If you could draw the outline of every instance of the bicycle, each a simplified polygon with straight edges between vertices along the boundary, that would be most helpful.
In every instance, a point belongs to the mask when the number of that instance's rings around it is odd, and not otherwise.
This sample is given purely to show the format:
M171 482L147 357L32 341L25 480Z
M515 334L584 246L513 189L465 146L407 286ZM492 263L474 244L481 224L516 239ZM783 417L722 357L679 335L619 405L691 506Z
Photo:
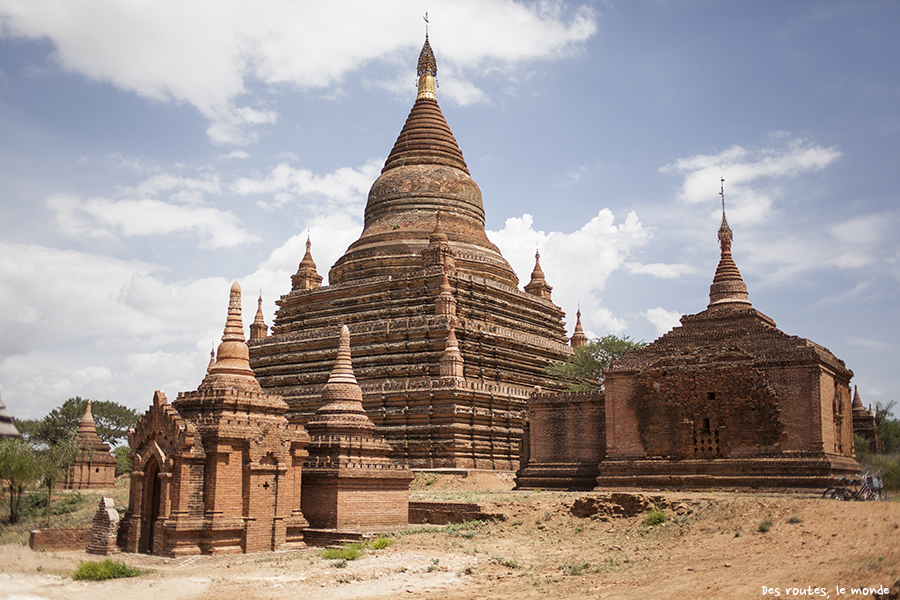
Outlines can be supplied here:
M840 485L827 488L822 495L823 500L827 498L846 501L857 500L865 501L870 500L889 500L883 489L883 481L879 471L873 474L867 472L855 478L842 477L838 479Z
M857 499L859 492L859 486L860 480L857 478L839 477L838 481L840 486L833 486L826 489L822 495L823 499L845 500L847 501Z

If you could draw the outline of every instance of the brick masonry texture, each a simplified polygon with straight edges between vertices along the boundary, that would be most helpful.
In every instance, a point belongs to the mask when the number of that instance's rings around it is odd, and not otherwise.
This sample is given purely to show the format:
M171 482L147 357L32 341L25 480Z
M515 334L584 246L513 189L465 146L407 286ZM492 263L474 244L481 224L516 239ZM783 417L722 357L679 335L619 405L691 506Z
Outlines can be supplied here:
M46 530L33 530L30 534L29 546L32 550L57 551L81 551L86 550L91 541L92 527L84 527L82 528L54 529Z
M517 488L594 489L599 471L599 463L603 460L606 451L605 402L603 391L589 392L543 393L533 394L528 402L528 413L527 444L523 446L522 468L517 474Z
M75 439L79 449L76 459L70 467L63 488L68 489L86 489L112 487L115 482L115 470L116 460L110 453L110 447L107 443L103 442L96 432L95 422L92 416L90 400L88 402L86 412L79 424Z

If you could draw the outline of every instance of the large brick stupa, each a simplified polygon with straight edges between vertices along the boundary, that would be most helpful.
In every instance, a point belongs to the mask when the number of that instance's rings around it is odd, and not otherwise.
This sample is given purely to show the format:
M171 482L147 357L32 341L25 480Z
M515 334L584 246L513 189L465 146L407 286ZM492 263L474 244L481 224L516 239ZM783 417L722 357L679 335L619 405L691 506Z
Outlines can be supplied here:
M262 333L249 341L252 368L264 389L283 396L290 406L289 419L305 425L320 407L320 393L335 358L333 341L345 323L354 338L353 361L363 396L363 406L379 432L413 468L458 468L517 469L527 395L537 386L554 386L542 371L550 361L564 361L570 352L561 310L550 299L550 286L540 277L520 291L517 276L486 234L482 196L435 98L437 64L427 37L418 62L418 97L380 175L369 192L362 235L330 269L328 286L322 286L309 248L292 280L292 291L280 298L271 336Z

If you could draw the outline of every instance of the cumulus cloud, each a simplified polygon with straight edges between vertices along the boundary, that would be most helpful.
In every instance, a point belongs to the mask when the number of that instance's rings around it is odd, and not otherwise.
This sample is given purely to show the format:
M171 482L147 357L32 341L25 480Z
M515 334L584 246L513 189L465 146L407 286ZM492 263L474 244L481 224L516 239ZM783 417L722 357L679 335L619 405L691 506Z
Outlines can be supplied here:
M127 400L136 407L146 403L153 391L171 383L173 392L197 387L208 357L209 343L221 336L231 282L217 277L172 282L161 279L164 268L144 261L118 259L93 253L54 249L38 245L0 242L0 302L5 318L0 321L0 390L12 400L28 399L31 415L16 411L17 417L39 416L75 394L101 399ZM245 296L245 313L256 309L254 295Z
M0 3L0 33L6 37L50 40L55 49L53 57L62 68L154 100L185 102L195 106L209 122L208 137L217 144L242 144L255 141L255 127L276 122L278 113L261 94L279 86L326 90L339 85L346 76L378 61L394 70L389 80L403 72L409 81L409 56L422 42L422 23L417 18L397 18L409 13L409 3L398 0L318 3L275 0L262 5L233 1L212 0L189 2L122 3L105 0L83 0L72 4L41 0L6 0ZM446 81L449 97L463 104L485 100L485 94L470 80L487 72L511 70L524 61L551 59L574 52L596 31L596 14L587 4L570 9L558 1L525 3L508 0L439 0L430 4L432 40L446 73L458 70L452 82Z
M771 146L751 149L736 145L714 155L698 155L680 159L659 169L663 173L684 176L680 198L688 204L711 203L716 199L718 190L716 185L722 177L725 181L729 220L738 223L760 223L770 217L773 211L773 197L777 197L777 190L770 186L773 180L796 177L809 172L823 169L842 156L836 148L812 144L802 139L785 140L780 135Z
M680 325L681 312L667 310L661 307L648 309L648 310L642 313L645 318L655 327L657 335L663 335L675 327Z
M97 197L84 200L70 195L55 195L47 199L47 206L55 212L55 220L60 231L72 237L112 238L118 235L125 237L136 237L177 233L194 233L200 236L200 248L228 248L259 241L260 237L240 227L240 218L230 212L203 206L184 206L163 201L150 199L135 200L131 199L115 200Z
M600 304L602 292L610 275L623 266L633 250L646 244L651 235L643 226L634 212L629 212L624 221L617 224L610 209L604 209L578 230L570 233L541 231L534 228L532 215L526 214L521 217L507 219L503 230L488 233L489 237L499 248L519 276L521 285L527 284L534 265L536 248L540 251L542 268L549 284L554 287L552 294L553 301L569 313L573 313L580 302L583 326L591 331L621 333L628 324ZM570 319L570 328L574 326L574 319Z
M313 208L320 214L328 213L338 207L349 208L363 203L372 184L377 177L383 164L383 159L372 159L358 168L343 167L324 175L318 175L307 169L295 168L287 163L282 163L271 169L264 178L258 179L244 177L236 179L231 185L231 191L241 195L264 195L272 200L260 200L256 203L264 209L273 210L295 201Z

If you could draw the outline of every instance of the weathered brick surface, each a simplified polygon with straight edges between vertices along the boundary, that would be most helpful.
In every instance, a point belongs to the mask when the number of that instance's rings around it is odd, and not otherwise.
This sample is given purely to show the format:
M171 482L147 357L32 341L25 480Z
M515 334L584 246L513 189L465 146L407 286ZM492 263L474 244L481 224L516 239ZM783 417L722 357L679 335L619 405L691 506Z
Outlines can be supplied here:
M32 530L30 534L29 547L33 550L60 551L79 550L85 550L91 542L92 527L83 527L81 528L55 529L39 530Z
M605 372L603 403L605 454L600 457L596 488L613 487L816 487L826 485L836 476L851 474L860 468L853 457L853 424L849 385L852 372L828 350L808 340L782 333L770 318L754 309L731 253L732 233L724 216L719 232L721 257L710 291L710 305L701 313L681 317L681 325L649 345L614 361ZM545 487L572 481L595 440L573 434L592 431L578 422L580 416L590 417L574 398L559 395L536 395L529 404L529 455L526 468L519 474L520 486Z
M338 354L328 381L322 390L323 404L307 425L310 435L307 460L303 466L302 509L312 528L361 532L388 531L406 525L408 517L408 491L412 475L405 462L391 460L392 447L375 434L375 427L362 406L362 392L356 381L352 366L349 328L343 327L340 336Z
M475 520L506 520L506 516L501 513L491 513L479 504L468 503L409 502L409 524L432 524L436 525L455 524Z
M97 433L91 410L91 401L88 402L85 413L79 424L75 439L79 449L75 460L69 469L63 487L67 489L84 489L112 487L115 482L115 470L116 460L110 453L110 446L101 440Z
M528 451L524 466L517 474L517 487L523 488L591 489L595 486L599 463L604 459L606 448L606 420L604 396L602 391L592 392L543 393L533 395L528 402Z
M731 255L731 233L724 216L719 233L722 254L710 292L710 303L706 311L681 318L681 325L644 348L631 352L611 364L605 375L607 434L607 454L599 469L598 487L656 485L665 487L727 485L746 487L797 486L821 486L837 475L850 474L859 468L853 457L852 417L849 384L852 372L828 350L808 340L782 333L771 319L750 306L747 290Z

